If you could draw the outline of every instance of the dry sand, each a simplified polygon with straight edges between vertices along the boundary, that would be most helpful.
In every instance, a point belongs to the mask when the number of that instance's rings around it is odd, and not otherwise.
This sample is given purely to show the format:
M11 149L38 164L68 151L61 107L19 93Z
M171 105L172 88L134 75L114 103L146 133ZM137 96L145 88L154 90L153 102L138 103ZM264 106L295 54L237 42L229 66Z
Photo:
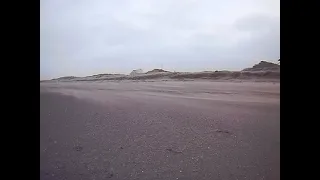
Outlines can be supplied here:
M140 82L123 81L119 82L107 82L99 83L95 82L45 83L40 83L40 179L147 179L219 179L223 180L230 179L246 180L251 179L270 179L275 180L280 179L280 83L268 82L261 83L249 82L170 81Z

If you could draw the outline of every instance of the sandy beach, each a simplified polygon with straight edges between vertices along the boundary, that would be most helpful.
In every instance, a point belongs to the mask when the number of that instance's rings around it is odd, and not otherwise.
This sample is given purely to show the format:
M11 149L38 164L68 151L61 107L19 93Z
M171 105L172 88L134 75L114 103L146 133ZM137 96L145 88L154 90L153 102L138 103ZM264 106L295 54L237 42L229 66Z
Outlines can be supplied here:
M186 81L155 81L146 82L139 81L89 82L52 82L40 83L40 180L59 179L77 180L84 179L146 179L185 179L246 180L250 179L261 180L280 180L280 82L238 82Z

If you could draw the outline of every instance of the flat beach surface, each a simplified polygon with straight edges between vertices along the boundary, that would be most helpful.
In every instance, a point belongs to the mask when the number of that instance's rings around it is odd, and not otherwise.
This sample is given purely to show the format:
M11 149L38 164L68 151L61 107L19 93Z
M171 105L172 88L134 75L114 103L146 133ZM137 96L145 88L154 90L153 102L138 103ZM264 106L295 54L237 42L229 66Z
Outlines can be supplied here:
M280 180L280 82L221 82L199 81L160 81L146 82L120 81L118 82L52 82L40 83L40 179L45 180L57 179L61 180L102 179L143 179L147 180L156 179L213 180Z

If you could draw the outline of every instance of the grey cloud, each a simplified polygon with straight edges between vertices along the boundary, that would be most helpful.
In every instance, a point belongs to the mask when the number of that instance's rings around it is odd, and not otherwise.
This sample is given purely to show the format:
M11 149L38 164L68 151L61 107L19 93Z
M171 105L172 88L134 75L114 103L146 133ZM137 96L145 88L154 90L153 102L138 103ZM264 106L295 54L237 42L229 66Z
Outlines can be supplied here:
M109 1L97 0L88 1L56 0L41 0L40 39L40 48L41 77L48 78L67 75L83 76L95 73L127 73L136 68L150 69L162 66L170 70L188 70L193 71L213 69L241 69L263 59L277 59L280 54L279 49L280 27L277 1L271 3L276 5L273 9L269 2L261 0L257 1L245 0L241 3L235 0L219 1L200 0L202 1L182 0L173 1L169 0L160 1L134 0ZM267 8L262 4L268 4Z

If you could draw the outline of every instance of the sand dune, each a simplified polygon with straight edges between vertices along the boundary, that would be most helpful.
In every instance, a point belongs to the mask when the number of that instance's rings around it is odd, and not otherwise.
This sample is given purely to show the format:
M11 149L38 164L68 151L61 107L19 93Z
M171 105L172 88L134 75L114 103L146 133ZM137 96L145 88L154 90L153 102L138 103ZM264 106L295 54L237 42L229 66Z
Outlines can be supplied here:
M259 62L261 63L255 65L251 68L247 68L241 71L215 71L193 72L171 72L160 69L156 69L149 71L146 73L138 73L134 75L114 74L101 74L83 77L77 77L71 76L58 78L56 79L52 79L52 81L72 82L73 81L96 81L119 80L152 80L156 79L161 80L194 80L198 79L217 80L260 80L269 81L267 80L276 81L280 81L280 65L275 64L263 61Z
M219 80L231 80L235 79L244 80L280 80L280 71L217 71L213 72L167 72L159 73L145 74L141 74L133 76L125 75L116 75L100 76L101 77L94 76L82 77L66 78L62 78L54 79L51 81L63 81L67 82L74 81L94 81L117 80L146 80L150 79L167 80L181 80L196 79Z

